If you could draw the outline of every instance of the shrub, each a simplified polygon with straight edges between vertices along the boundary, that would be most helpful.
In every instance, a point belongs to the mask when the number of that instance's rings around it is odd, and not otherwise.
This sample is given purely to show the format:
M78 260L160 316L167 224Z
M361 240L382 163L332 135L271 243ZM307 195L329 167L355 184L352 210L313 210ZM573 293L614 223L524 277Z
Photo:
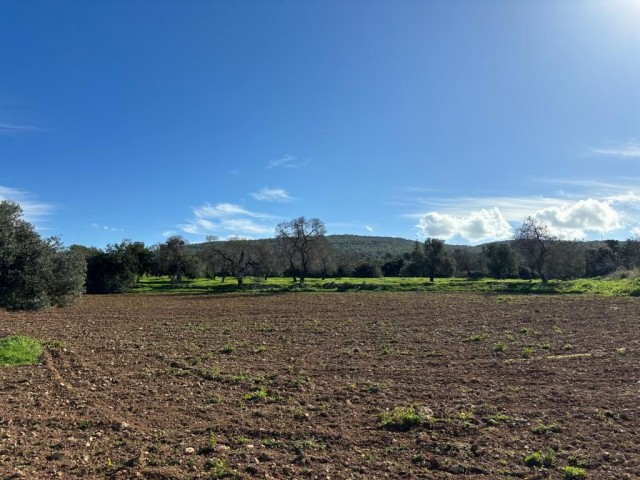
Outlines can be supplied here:
M0 204L0 307L18 310L35 310L53 305L64 306L83 293L84 287L86 264L81 254L63 248L57 238L42 239L31 224L22 219L22 210L17 203L3 200Z
M371 262L362 262L354 269L353 273L353 277L364 278L377 278L382 277L382 272L380 267L378 264Z
M552 450L548 450L544 452L538 451L534 452L529 455L525 456L524 461L525 465L531 468L537 467L541 467L550 468L554 466L555 462L555 454Z
M581 468L571 466L567 466L560 469L563 473L563 480L579 480L586 479L586 471Z
M405 431L409 430L414 427L422 425L426 420L420 411L419 407L415 405L407 407L396 407L390 412L383 412L380 416L380 425L385 428L392 430Z

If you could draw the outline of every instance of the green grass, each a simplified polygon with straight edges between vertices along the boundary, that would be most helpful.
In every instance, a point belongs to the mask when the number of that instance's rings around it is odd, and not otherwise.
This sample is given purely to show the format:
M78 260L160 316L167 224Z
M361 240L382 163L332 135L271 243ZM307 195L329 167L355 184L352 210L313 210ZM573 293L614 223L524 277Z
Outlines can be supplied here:
M587 294L613 296L640 296L640 279L635 278L619 279L582 279L567 281L551 281L545 284L539 281L520 280L516 279L502 280L484 278L475 280L463 278L439 278L433 283L424 278L389 277L364 279L360 278L346 278L328 279L308 278L303 288L293 283L290 278L275 277L267 279L247 277L243 286L238 286L233 278L229 278L223 283L220 278L214 279L202 278L186 280L178 284L171 283L169 277L143 277L133 289L133 293L156 294L186 294L205 295L225 293L263 294L295 291L316 292L379 291L470 292L508 294Z
M586 479L587 475L586 470L576 467L570 466L566 466L561 469L563 476L563 480L579 480Z
M525 465L531 468L540 467L550 468L554 466L555 462L555 454L552 450L548 450L544 452L538 451L534 452L524 457L524 461Z
M35 365L39 363L39 360L43 352L41 344L37 340L24 336L13 336L0 339L0 367L26 365Z
M243 400L248 401L267 401L270 397L268 391L263 387L248 394L243 395Z
M389 430L404 431L410 430L411 428L422 425L427 419L422 415L418 406L413 405L408 407L397 406L391 411L385 411L380 416L380 426Z

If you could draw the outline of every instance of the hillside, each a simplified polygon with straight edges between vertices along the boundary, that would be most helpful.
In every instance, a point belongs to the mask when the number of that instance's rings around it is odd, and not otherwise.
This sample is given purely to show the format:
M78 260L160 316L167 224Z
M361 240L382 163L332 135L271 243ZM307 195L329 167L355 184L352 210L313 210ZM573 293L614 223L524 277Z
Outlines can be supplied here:
M401 238L393 237L366 236L356 235L328 235L327 238L333 247L337 255L355 258L383 258L386 254L390 254L395 257L410 252L414 249L415 241Z
M333 247L337 256L343 258L348 258L352 260L377 259L382 259L388 254L395 257L411 252L414 248L416 240L412 240L394 237L368 236L345 234L343 235L328 235L327 239ZM203 244L191 244L189 247L195 250L202 248ZM447 249L451 251L461 247L458 245L450 245L446 244ZM271 243L275 244L276 239L265 239ZM481 247L466 247L474 249Z

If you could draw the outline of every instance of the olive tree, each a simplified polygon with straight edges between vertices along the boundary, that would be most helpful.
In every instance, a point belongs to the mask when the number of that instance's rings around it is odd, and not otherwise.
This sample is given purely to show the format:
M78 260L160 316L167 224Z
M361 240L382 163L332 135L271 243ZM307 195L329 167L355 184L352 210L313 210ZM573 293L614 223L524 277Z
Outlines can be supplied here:
M166 275L170 276L172 282L181 282L185 277L189 278L193 278L197 277L198 271L198 262L195 256L191 252L186 249L187 241L179 236L172 236L163 243L156 246L155 250L154 267L154 273L158 275Z
M424 264L426 273L430 280L430 282L434 282L435 276L437 274L448 276L452 276L455 271L455 262L451 256L445 251L445 243L443 240L432 238L428 238L423 245L424 249Z
M544 283L548 283L548 277L546 271L546 265L553 244L560 239L552 234L548 225L532 217L527 217L523 223L515 233L514 240L516 248L524 258L529 267Z
M483 247L483 253L487 260L487 267L490 275L495 278L500 279L506 278L517 275L518 269L518 259L516 254L508 243L492 243Z
M225 241L218 241L216 236L208 239L205 245L206 258L210 264L210 268L214 270L220 269L224 276L229 275L235 277L238 285L242 285L245 276L249 273L251 268L256 264L256 248L252 241L238 237L233 237Z
M123 293L129 290L139 279L142 275L150 273L153 259L153 253L141 242L124 241L119 244L110 244L103 250L78 246L70 247L83 253L87 261L87 293L98 294Z
M11 309L36 309L52 306L64 306L84 292L86 265L84 258L80 253L65 249L57 238L42 239L31 224L24 220L22 210L18 203L3 200L0 204L0 307Z
M295 282L296 271L300 280L300 284L304 284L306 278L309 274L315 262L317 262L326 232L325 224L317 218L308 219L304 217L300 217L289 221L281 223L276 227L276 237L288 263Z

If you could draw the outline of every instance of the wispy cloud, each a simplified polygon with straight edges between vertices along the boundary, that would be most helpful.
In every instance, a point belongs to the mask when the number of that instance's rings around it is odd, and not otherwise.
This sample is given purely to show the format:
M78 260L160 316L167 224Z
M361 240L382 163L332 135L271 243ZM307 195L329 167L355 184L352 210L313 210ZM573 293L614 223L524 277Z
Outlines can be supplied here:
M365 225L365 229L370 232L373 232L374 230L371 226L367 225Z
M303 166L310 162L307 160L303 160L296 156L291 154L287 154L283 156L283 157L269 161L266 168L277 168L282 167L291 168L295 168Z
M0 134L5 135L13 135L26 133L33 132L41 132L46 130L38 127L26 125L20 125L4 123L0 123Z
M204 205L193 210L197 218L220 218L240 215L241 216L247 216L255 218L271 218L271 215L262 213L258 213L252 212L237 204L225 203L220 203L213 205L207 203Z
M178 226L183 232L193 235L217 235L223 238L233 236L252 238L273 234L277 217L272 215L250 211L240 205L228 203L219 203L215 205L206 204L193 209L193 218Z
M39 202L31 199L31 195L27 192L23 190L9 187L0 186L0 201L5 200L15 201L21 205L25 219L30 222L38 222L43 220L47 216L53 213L54 208L52 205Z
M634 141L630 141L624 144L612 147L606 148L593 148L589 151L595 154L607 156L611 156L623 158L640 158L640 144Z
M104 225L98 224L96 223L92 223L91 226L94 229L109 231L122 231L124 230Z
M257 200L261 201L274 202L285 203L294 200L284 189L279 188L275 188L264 187L260 191L256 192L252 192L250 195Z

